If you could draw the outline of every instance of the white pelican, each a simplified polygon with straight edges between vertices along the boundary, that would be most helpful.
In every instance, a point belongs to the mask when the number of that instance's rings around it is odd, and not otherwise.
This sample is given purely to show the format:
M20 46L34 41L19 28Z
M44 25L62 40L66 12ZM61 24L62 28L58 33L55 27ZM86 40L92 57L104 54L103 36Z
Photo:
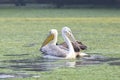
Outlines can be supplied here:
M65 26L62 30L62 35L65 41L68 46L68 50L66 47L66 49L61 47L57 45L56 46L58 33L56 29L51 29L51 30L47 38L43 43L41 47L40 51L42 51L44 55L52 56L57 57L68 59L75 59L76 57L76 52L75 52L72 44L70 40L71 38L74 43L75 40L71 37L73 36L70 29L66 27Z
M79 57L86 57L91 56L85 53L81 52L81 50L83 50L87 49L87 45L86 47L82 42L76 40L73 35L70 29L71 28L66 27L67 30L71 32L72 36L71 35L70 40L72 40L72 44L75 52L76 52L76 56ZM63 47L68 48L68 44L67 46L66 42L64 42L60 44L57 44Z

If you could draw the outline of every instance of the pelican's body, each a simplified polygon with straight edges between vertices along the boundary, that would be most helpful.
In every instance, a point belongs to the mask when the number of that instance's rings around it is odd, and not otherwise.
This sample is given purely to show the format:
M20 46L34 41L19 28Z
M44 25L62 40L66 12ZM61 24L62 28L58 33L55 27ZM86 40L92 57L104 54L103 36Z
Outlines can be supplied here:
M82 57L91 56L87 54L80 51L83 50L87 49L87 45L86 47L82 42L77 41L73 43L72 41L72 44L74 49L76 53L76 56L78 57ZM61 48L68 49L68 47L66 43L67 42L64 42L60 44L56 44L59 45Z

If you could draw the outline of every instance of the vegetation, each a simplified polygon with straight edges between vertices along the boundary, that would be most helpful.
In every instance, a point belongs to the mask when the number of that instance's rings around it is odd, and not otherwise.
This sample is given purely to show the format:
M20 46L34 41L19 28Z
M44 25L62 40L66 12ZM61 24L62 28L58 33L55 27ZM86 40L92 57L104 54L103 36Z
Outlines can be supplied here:
M56 68L51 71L33 71L17 69L12 69L11 66L14 65L28 64L29 63L23 63L15 62L17 63L11 62L13 63L9 62L6 61L17 60L24 60L28 59L32 62L30 64L33 64L34 59L41 57L41 52L39 52L39 49L43 41L46 37L49 30L53 28L56 28L59 32L59 43L63 41L61 37L61 29L63 26L67 26L71 28L76 38L76 39L80 40L85 44L89 47L88 48L85 52L91 55L96 54L102 55L108 57L116 58L120 58L120 27L120 10L114 9L87 9L89 8L83 9L85 8L77 9L46 9L32 8L28 7L24 8L20 7L16 8L12 7L8 8L9 7L2 8L4 7L0 8L0 73L8 73L12 74L21 73L36 74L41 76L39 77L32 77L22 78L24 80L39 80L37 79L44 80L48 79L51 80L114 80L119 80L120 78L119 74L120 72L120 66L114 65L109 65L107 62L101 65L97 65L78 67L62 67ZM8 80L21 80L21 78L9 78ZM116 60L114 61L120 62L120 59ZM39 62L35 63L38 64ZM8 66L10 67L5 67Z

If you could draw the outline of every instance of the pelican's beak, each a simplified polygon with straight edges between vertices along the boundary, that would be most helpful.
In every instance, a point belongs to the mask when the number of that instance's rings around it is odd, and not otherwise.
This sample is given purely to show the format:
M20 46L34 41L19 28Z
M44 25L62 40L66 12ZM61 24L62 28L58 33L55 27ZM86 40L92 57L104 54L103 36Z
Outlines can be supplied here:
M48 36L43 43L41 47L45 46L47 44L52 40L54 39L54 34L49 34Z
M76 39L75 39L73 34L71 33L73 32L68 32L68 36L71 42L76 42Z

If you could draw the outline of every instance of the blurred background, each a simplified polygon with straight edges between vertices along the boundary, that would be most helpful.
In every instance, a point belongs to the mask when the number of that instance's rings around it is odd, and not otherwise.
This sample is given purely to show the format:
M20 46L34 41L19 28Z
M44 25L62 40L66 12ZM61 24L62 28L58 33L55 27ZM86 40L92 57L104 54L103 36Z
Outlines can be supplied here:
M120 7L120 0L0 0L0 5L6 5L10 4L8 5L21 6L36 5L40 5L50 7L55 7L59 8L68 6L71 7Z

